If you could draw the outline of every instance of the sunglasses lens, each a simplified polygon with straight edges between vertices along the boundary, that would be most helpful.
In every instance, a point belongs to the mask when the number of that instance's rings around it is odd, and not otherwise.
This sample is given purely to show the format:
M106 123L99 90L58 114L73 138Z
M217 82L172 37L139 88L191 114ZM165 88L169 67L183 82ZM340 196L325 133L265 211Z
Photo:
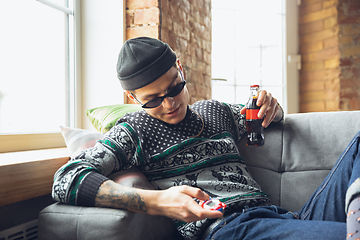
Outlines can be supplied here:
M164 98L169 97L174 97L178 95L183 89L185 85L186 82L184 81L178 84L168 92L165 96L161 97L154 98L154 99L146 103L141 107L145 108L153 108L157 107L163 102Z
M160 98L156 98L148 102L141 107L145 108L154 108L158 106L162 103L162 99Z
M183 89L185 84L185 82L181 82L181 83L177 85L169 91L167 95L170 97L174 97L178 95Z

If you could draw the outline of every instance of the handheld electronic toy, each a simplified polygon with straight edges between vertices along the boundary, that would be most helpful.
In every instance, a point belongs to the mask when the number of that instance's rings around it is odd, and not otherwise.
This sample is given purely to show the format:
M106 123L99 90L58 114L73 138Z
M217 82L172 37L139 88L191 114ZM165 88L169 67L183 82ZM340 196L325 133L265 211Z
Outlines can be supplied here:
M202 202L201 207L205 209L215 210L220 211L222 212L224 208L225 209L226 208L226 204L219 201L220 200L210 198L209 200Z

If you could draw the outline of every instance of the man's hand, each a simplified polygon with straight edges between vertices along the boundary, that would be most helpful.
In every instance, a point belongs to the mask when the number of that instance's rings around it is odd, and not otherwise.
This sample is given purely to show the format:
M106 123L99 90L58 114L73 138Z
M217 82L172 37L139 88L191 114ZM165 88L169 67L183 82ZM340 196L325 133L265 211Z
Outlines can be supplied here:
M272 121L279 121L282 117L283 112L281 108L278 104L277 99L272 96L272 94L264 90L260 91L259 96L257 102L257 106L261 106L258 116L260 119L264 118L262 125L266 129ZM244 107L240 112L241 114L245 114L246 112L246 107Z
M213 210L203 209L199 204L195 202L193 198L196 198L203 201L209 199L209 196L201 190L197 188L186 186L178 186L176 187L172 187L166 190L161 191L157 191L159 195L156 199L155 208L152 208L152 204L149 205L148 213L153 214L157 215L158 214L166 216L170 218L180 220L186 222L191 222L205 219L206 218L218 218L223 216L222 212ZM154 212L152 213L152 209Z
M201 220L207 218L218 218L223 216L220 211L215 211L201 208L200 204L195 202L193 198L196 198L200 200L208 200L209 196L198 188L183 186L172 187L165 190L146 190L127 187L109 180L100 185L95 201L95 205L99 207L108 207L124 209L131 211L145 213L153 215L160 215L186 222L191 222Z

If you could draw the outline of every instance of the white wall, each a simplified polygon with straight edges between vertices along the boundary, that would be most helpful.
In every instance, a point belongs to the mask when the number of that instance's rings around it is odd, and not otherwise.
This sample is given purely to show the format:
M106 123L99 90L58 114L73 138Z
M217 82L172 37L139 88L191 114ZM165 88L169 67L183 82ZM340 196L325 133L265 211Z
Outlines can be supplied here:
M94 129L86 116L85 110L106 105L118 104L123 103L124 94L116 74L116 66L118 54L124 41L124 5L122 0L81 0L81 81L80 85L81 93L81 106L79 109L81 116L78 122L81 128L90 129Z

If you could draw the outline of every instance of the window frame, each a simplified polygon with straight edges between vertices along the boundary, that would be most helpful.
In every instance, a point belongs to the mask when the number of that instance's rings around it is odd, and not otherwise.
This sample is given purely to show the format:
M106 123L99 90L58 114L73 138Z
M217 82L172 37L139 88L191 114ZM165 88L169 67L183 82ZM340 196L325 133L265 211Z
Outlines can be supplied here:
M14 152L19 151L25 151L42 149L53 148L58 148L65 147L65 143L61 133L53 132L55 133L45 133L23 134L4 134L0 136L0 153Z

